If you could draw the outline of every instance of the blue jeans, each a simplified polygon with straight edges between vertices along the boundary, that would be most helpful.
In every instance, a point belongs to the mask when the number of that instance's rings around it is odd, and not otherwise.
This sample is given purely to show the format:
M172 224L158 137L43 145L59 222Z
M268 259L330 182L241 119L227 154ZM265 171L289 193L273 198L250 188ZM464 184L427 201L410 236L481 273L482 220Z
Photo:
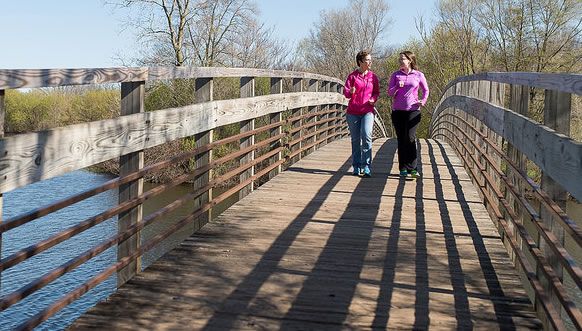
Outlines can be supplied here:
M351 136L352 156L352 164L354 168L362 169L366 167L371 167L372 155L372 131L374 120L374 113L369 112L361 116L351 114L347 114L347 121Z

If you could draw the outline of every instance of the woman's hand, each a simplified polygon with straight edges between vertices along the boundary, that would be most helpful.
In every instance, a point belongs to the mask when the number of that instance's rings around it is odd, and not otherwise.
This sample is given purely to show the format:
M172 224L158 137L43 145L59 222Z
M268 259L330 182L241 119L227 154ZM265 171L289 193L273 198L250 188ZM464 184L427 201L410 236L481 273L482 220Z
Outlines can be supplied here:
M371 99L368 100L370 101L368 101L370 105L374 105L375 104L375 100Z

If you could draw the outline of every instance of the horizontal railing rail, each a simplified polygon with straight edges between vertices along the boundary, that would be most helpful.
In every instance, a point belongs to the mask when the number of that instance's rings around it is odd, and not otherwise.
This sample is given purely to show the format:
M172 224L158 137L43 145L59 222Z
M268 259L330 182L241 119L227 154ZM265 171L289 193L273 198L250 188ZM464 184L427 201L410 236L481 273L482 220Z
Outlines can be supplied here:
M0 70L0 89L56 87L71 85L121 83L121 117L8 136L0 140L0 194L46 179L119 157L120 176L95 187L79 188L79 193L59 198L56 202L29 210L0 222L0 235L107 191L118 190L120 203L30 245L25 245L0 260L0 272L6 271L49 250L58 249L61 243L75 239L80 234L116 217L119 230L115 235L101 238L99 243L64 263L55 266L34 279L27 281L8 293L2 289L0 300L0 312L8 309L107 250L117 245L117 261L113 261L104 269L69 292L54 294L56 300L19 324L15 329L32 329L113 275L117 275L118 286L140 271L140 257L171 235L189 225L196 231L212 218L212 208L234 195L244 196L291 164L329 142L348 135L345 119L346 98L341 94L343 83L335 78L306 73L256 69L224 68L153 68L16 70ZM147 112L143 112L147 80L194 79L196 104ZM144 167L143 154L145 149L188 137L195 137L195 147L165 160ZM142 231L193 199L196 205L191 213L147 241L141 242ZM149 215L138 212L145 201L153 199L185 182L193 182L193 190ZM168 167L192 161L195 165L182 175L144 192L143 177L164 171ZM240 98L213 101L213 78L240 77ZM270 77L271 95L254 96L255 77ZM239 132L214 142L214 130L238 124ZM219 149L230 149L229 153L216 158L212 153ZM228 184L228 190L216 196L213 189ZM289 88L283 94L283 82L289 80Z
M582 202L582 144L568 136L571 106L571 94L582 95L582 75L572 74L516 73L484 73L458 78L448 84L433 114L429 130L432 138L448 140L463 161L480 193L487 208L520 272L523 281L530 290L532 301L545 325L559 330L570 328L582 329L582 314L579 308L581 304L582 272L579 266L582 249L582 231L569 215L566 207L568 195ZM545 89L544 125L528 117L531 89ZM528 169L541 172L538 182L528 176ZM507 90L505 84L510 84Z
M32 88L55 87L75 85L118 83L178 79L238 77L271 77L325 81L343 86L343 81L332 77L304 72L247 68L192 67L141 67L137 68L104 68L82 69L0 69L0 90L24 88Z

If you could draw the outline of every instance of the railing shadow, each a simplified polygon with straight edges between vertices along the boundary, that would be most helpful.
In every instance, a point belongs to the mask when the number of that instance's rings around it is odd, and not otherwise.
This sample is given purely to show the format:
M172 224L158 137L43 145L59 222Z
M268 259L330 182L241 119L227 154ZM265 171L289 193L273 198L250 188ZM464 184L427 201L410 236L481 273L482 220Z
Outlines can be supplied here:
M318 303L314 310L325 313L329 328L335 325L340 329L349 312L349 307L359 281L368 243L375 224L375 216L379 209L383 190L386 183L387 173L376 170L372 179L365 178L358 184L344 213L334 227L311 272L307 273L303 286L282 321L281 330L295 329L296 325L289 324L292 320L309 319L309 314L299 308L300 303L307 300ZM280 261L303 229L312 221L326 199L344 176L348 175L351 162L348 160L332 175L298 216L284 229L254 268L228 297L223 300L223 304L236 298L238 304L248 305L252 299L270 276L277 272L276 262ZM216 312L202 330L229 329L235 326L237 315ZM343 252L347 255L345 261L336 261L338 255L336 250L346 238L349 235L354 249ZM376 200L362 202L358 195L361 190L374 190ZM394 155L395 144L385 144L378 150L377 155ZM331 282L337 284L327 296L320 296L322 285L328 286ZM327 265L343 263L346 271L339 275ZM362 207L369 211L365 218L361 217ZM245 300L235 293L244 289ZM374 162L383 167L386 162L375 159ZM355 221L358 226L358 233L352 231ZM291 168L286 171L304 171L306 170ZM313 298L314 293L317 297Z
M458 165L453 164L446 154L443 145L437 141L418 142L419 155L428 156L429 160L420 160L419 165L432 168L433 177L417 178L413 206L404 205L410 200L404 193L405 186L412 184L410 179L394 181L395 174L389 172L393 167L396 144L395 140L389 140L379 148L374 159L372 178L362 178L353 192L344 192L350 194L348 205L336 222L316 220L315 216L343 177L349 175L350 161L346 161L338 172L320 171L331 176L299 214L279 235L254 268L218 306L227 306L233 301L250 309L262 285L276 273L285 272L297 274L305 278L289 309L280 318L280 330L296 330L298 321L307 328L323 327L328 330L340 330L350 323L352 304L360 284L370 284L379 288L372 324L366 327L385 329L389 323L394 292L397 288L414 292L414 330L424 330L430 328L430 299L432 295L444 294L452 297L454 302L449 308L440 306L436 309L453 309L457 329L474 329L474 319L495 319L502 330L516 330L513 318L519 318L520 314L511 303L528 304L525 299L506 296L494 269L493 264L471 209L471 205L480 202L467 200L455 169ZM278 265L299 235L312 222L324 222L332 227L311 271L282 270ZM373 231L382 227L377 224L378 211L381 207L383 194L387 186L395 183L394 204L389 224L386 248L383 260L379 261L382 272L380 280L375 281L362 276ZM480 272L486 277L487 293L470 292L467 288L475 281L476 270L463 270L458 242L460 236L463 240L470 239L478 258ZM426 181L434 181L435 199L442 225L442 231L427 230L425 210L424 185ZM455 229L459 225L453 225L450 207L450 193L446 192L440 177L451 176L455 196L469 233L465 234ZM203 329L207 330L235 328L241 316L218 308ZM447 268L452 290L429 285L430 276L429 264L441 263ZM398 265L404 258L415 265L414 285L397 282L395 278ZM446 256L442 262L430 260L429 237L442 236ZM488 317L471 311L469 303L470 299L484 299L492 303L495 315ZM405 238L401 234L414 231L414 256L405 256L406 252L400 250L399 245ZM401 222L404 208L415 208L414 228L403 228ZM316 169L293 167L286 170L304 173L321 173ZM437 161L436 150L440 150L444 161ZM350 240L349 250L345 246L345 240ZM449 172L441 174L444 165ZM484 236L490 240L500 237ZM428 151L422 150L425 145Z
M462 268L456 241L457 234L453 230L450 214L445 199L439 199L438 204L442 220L450 273L455 303L454 307L459 329L470 329L474 327L469 306L469 297L483 297L492 302L496 320L502 330L515 330L516 328L513 318L519 316L519 312L514 309L508 302L518 302L529 304L526 300L506 296L499 281L490 256L470 207L469 201L467 200L454 166L448 156L442 143L434 140L427 140L428 151L431 158L430 163L435 177L435 192L437 197L444 197L443 183L437 179L441 177L434 157L436 149L440 150L447 167L455 191L455 195L460 206L471 239L471 243L476 252L481 272L484 276L487 285L488 295L480 295L468 292L466 284L471 282L471 275L466 273ZM502 240L498 236L496 239Z

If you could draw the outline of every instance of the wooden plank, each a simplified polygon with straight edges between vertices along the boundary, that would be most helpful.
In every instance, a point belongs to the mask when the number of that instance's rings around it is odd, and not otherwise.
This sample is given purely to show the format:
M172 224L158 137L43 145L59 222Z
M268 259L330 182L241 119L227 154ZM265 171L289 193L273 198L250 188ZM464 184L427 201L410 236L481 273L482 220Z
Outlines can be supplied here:
M398 176L395 140L376 139L373 147L375 164L382 164L370 179L351 176L349 172L350 139L342 139L330 143L296 163L221 214L216 221L207 225L122 287L105 302L99 303L71 325L70 330L125 328L162 329L198 329L215 330L254 329L272 330L327 329L540 329L541 326L494 226L461 164L450 147L434 140L422 140L420 146L420 163L423 176L418 180L401 180Z
M254 77L241 77L240 82L240 97L242 98L255 97L255 81ZM255 116L250 119L240 121L240 132L242 133L247 131L251 131L255 129ZM256 136L252 135L248 137L240 139L240 150L254 145ZM253 166L246 170L240 173L240 181L241 183L254 176L255 172L255 167ZM241 156L239 162L242 165L252 162L255 158L255 150L252 151ZM254 181L239 191L239 199L241 199L250 193L254 190Z
M298 93L302 92L303 86L303 80L298 78L293 79L293 84L292 91ZM291 117L296 117L301 116L303 112L303 108L299 107L300 108L293 108L291 111ZM291 135L291 141L299 140L302 136L302 130L298 130ZM296 120L291 122L291 129L295 129L301 126L302 120ZM290 152L294 152L301 148L302 142L300 142L290 147ZM301 157L301 152L291 159L291 164L297 162Z
M148 79L148 67L138 67L136 68L108 68L86 69L0 69L0 89L34 88L47 87L55 87L73 85L80 85L99 84L143 81Z
M335 78L322 75L304 72L249 68L236 68L214 67L149 67L149 78L157 80L161 79L190 78L202 78L225 77L260 77L283 78L296 78L307 79L326 80L333 81L343 86L343 81Z
M213 100L213 78L199 78L195 80L195 103L201 103L208 102ZM195 148L198 148L213 142L213 130L208 130L195 135ZM212 170L209 170L195 177L194 182L194 191L208 184L212 176ZM193 232L195 232L212 219L212 209L210 209L202 215L201 215L194 221ZM205 166L212 161L212 150L200 154L195 157L195 167L198 168ZM206 203L212 200L212 188L209 191L194 199L194 210L197 210Z
M102 84L111 83L132 82L148 80L167 80L183 78L245 77L243 76L266 77L299 78L325 80L333 81L343 86L343 81L336 78L311 73L249 68L189 67L181 67L170 66L166 67L109 68L65 69L0 69L0 90L5 89L30 88L53 87L72 85Z
M330 82L328 81L322 81L321 84L321 91L328 92L330 91ZM329 104L325 104L320 106L320 111L324 112L329 110ZM327 137L329 132L325 131L318 135L317 140L323 139L321 138L323 137ZM326 114L319 116L319 120L324 120L328 118L330 114ZM319 126L319 129L324 129L329 126L329 123L324 123ZM319 148L324 145L328 143L327 138L326 140L319 144L318 144L317 148Z
M319 81L311 78L308 82L307 90L310 92L318 92L319 85ZM305 118L305 124L316 122L318 119L316 115ZM319 106L309 106L306 113L317 113L319 110ZM317 131L318 127L319 126L315 125L306 130L306 135ZM318 138L315 135L304 142L308 145L315 142ZM305 155L310 154L314 152L316 148L314 146L304 151Z
M144 112L145 98L145 82L122 83L121 90L121 116L125 115ZM124 176L144 168L144 153L143 150L120 156L119 167L120 176ZM139 205L119 214L118 217L118 232L122 233L128 228L137 223L142 221L143 213L143 204ZM143 178L141 178L119 186L119 203L134 199L143 193ZM118 261L127 256L141 246L141 230L123 242L118 244L117 251L117 257ZM121 270L117 272L117 286L119 287L136 274L141 271L141 257Z
M271 79L270 85L271 83L270 94L279 94L283 93L283 82L282 78L275 77ZM283 117L281 112L279 112L270 114L270 123L276 123L282 121ZM282 134L282 128L283 127L279 126L274 128L270 129L269 135L272 137ZM273 164L281 160L282 155L281 151L269 159L269 165ZM281 164L277 167L269 172L268 178L271 179L281 172ZM281 145L281 139L279 139L270 144L270 150L278 149Z
M484 80L508 84L523 85L548 90L558 91L582 95L582 75L569 73L565 74L547 73L523 72L487 72L470 75L460 77L450 82L445 89L446 90L450 87L455 85L460 82Z
M123 116L118 118L91 122L13 136L0 140L0 194L31 183L83 168L126 154L213 129L219 126L234 123L286 109L298 108L315 104L336 102L345 103L347 99L336 93L320 93L316 94L304 93L290 93L279 95L270 95L251 98L215 101L181 107Z
M544 115L544 124L555 131L568 136L570 135L571 103L571 94L569 93L545 90ZM546 172L542 172L541 184L541 188L565 213L567 210L568 192ZM538 235L537 241L540 245L540 248L558 278L563 281L564 269L559 258L545 240L542 240L542 236ZM540 217L550 231L556 238L561 245L565 248L565 229L554 218L552 214L545 208L541 208L540 213ZM549 293L552 299L553 304L557 307L561 307L557 294L553 290L549 289ZM561 314L565 314L563 308Z

